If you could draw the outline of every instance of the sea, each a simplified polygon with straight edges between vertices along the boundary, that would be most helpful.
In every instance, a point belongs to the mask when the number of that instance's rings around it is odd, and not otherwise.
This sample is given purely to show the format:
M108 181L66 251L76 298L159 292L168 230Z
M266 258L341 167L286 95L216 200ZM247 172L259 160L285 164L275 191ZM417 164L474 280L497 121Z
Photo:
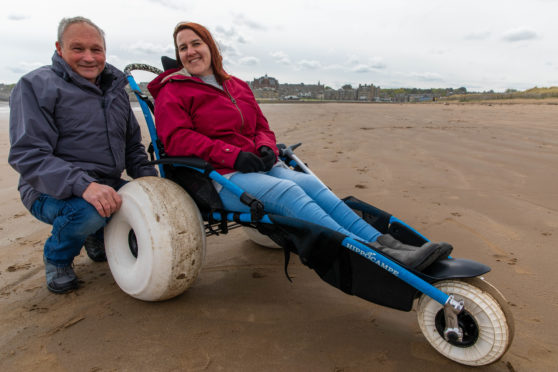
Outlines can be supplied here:
M1 133L3 133L7 132L9 125L9 111L10 113L8 102L4 101L0 101L0 129Z
M9 119L9 111L10 113L9 105L7 101L0 101L0 120L4 121L4 119L7 120ZM141 115L141 108L137 102L132 102L131 105L134 112Z
M5 116L8 117L9 113L9 105L7 101L0 101L0 117L4 118L3 117Z

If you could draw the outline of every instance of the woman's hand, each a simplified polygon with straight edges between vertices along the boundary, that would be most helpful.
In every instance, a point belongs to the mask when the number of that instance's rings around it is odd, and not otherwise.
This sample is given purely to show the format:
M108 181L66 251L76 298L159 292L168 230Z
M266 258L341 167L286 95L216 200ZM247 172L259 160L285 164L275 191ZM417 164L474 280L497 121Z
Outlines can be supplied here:
M263 160L253 153L241 151L237 157L234 165L234 169L243 173L247 173L254 172L264 171L265 167Z
M259 148L259 152L261 155L261 160L263 161L264 167L264 171L270 171L273 166L276 162L277 159L275 154L272 149L267 146L262 146Z

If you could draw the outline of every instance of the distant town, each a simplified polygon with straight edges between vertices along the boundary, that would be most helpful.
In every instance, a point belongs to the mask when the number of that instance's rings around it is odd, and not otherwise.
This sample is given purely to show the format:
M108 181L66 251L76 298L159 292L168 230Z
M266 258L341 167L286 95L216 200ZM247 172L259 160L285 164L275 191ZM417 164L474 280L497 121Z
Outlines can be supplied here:
M558 87L540 88L535 87L524 91L520 91L513 89L508 89L504 92L487 91L483 92L468 92L465 87L453 88L432 88L428 89L414 88L382 88L373 84L360 84L354 87L348 83L337 90L319 82L315 84L304 84L280 83L277 78L266 75L246 82L251 88L258 102L291 102L295 101L306 102L389 102L397 103L412 102L429 102L441 100L448 101L469 101L522 98L536 99L553 98L558 98ZM0 101L8 101L11 92L15 84L0 84ZM141 90L149 96L147 88L147 82L142 82L138 84ZM136 97L127 87L131 101L136 101Z
M345 85L338 89L334 89L319 82L316 84L281 84L277 79L266 75L255 79L251 82L247 82L250 86L255 96L259 101L272 100L306 100L329 101L349 101L372 102L412 102L433 101L441 96L445 96L456 93L463 94L467 92L465 88L459 88L458 90L448 89L441 89L434 91L431 89L405 89L397 91L393 89L388 89L382 90L380 87L373 84L359 84L357 88L349 84Z
M319 82L315 84L293 84L287 83L281 84L276 78L266 75L247 82L251 88L257 100L261 102L272 101L335 101L386 102L414 102L433 101L440 97L455 94L467 94L466 88L430 89L403 88L399 89L382 89L372 84L360 84L356 87L345 85L338 89L334 89ZM0 100L7 101L15 84L0 84ZM149 94L147 90L147 81L138 84L143 92ZM130 98L135 102L136 98L129 89Z

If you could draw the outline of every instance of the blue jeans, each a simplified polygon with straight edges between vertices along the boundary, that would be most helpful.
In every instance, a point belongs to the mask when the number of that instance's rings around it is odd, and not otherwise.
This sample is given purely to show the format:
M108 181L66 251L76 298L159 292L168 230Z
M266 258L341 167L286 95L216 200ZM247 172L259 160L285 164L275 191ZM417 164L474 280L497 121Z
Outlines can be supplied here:
M100 216L95 208L81 197L74 197L62 200L56 199L43 193L33 204L31 210L32 215L41 221L52 225L51 235L46 241L44 247L44 257L46 261L57 266L66 266L72 263L75 256L79 254L86 238L90 235L97 233L102 235L102 229L110 219Z
M361 218L331 191L314 177L301 172L297 172L279 165L274 167L268 173L236 173L229 179L247 192L262 201L266 212L296 218L320 225L362 241L373 242L381 234ZM244 204L231 192L223 188L219 193L225 209L233 211L248 212L250 208Z

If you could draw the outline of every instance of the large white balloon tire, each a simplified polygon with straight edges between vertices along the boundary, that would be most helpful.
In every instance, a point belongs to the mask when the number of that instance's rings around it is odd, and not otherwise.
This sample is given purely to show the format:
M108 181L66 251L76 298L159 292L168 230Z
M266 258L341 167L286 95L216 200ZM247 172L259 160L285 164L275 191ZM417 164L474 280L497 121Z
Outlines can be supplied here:
M107 259L112 274L119 287L126 293L135 298L146 301L161 301L180 295L194 283L200 271L205 254L205 234L203 222L199 210L192 199L185 190L170 180L156 177L143 177L125 184L118 192L122 198L122 205L119 211L113 215L110 222L105 229L105 243Z
M261 233L255 228L250 227L246 226L243 226L243 230L249 239L254 243L260 246L268 248L276 249L280 249L282 248L269 237Z
M440 333L440 320L443 316L442 305L423 294L419 300L417 310L418 322L423 334L430 344L440 353L446 357L461 364L472 366L481 366L493 363L500 359L505 353L511 344L514 333L514 320L508 303L499 291L489 283L480 278L471 278L462 280L447 280L438 282L433 285L447 294L453 294L456 299L463 299L465 312L461 316L468 317L465 321L473 324L474 331L479 333L470 340L470 344L457 346L445 340Z

